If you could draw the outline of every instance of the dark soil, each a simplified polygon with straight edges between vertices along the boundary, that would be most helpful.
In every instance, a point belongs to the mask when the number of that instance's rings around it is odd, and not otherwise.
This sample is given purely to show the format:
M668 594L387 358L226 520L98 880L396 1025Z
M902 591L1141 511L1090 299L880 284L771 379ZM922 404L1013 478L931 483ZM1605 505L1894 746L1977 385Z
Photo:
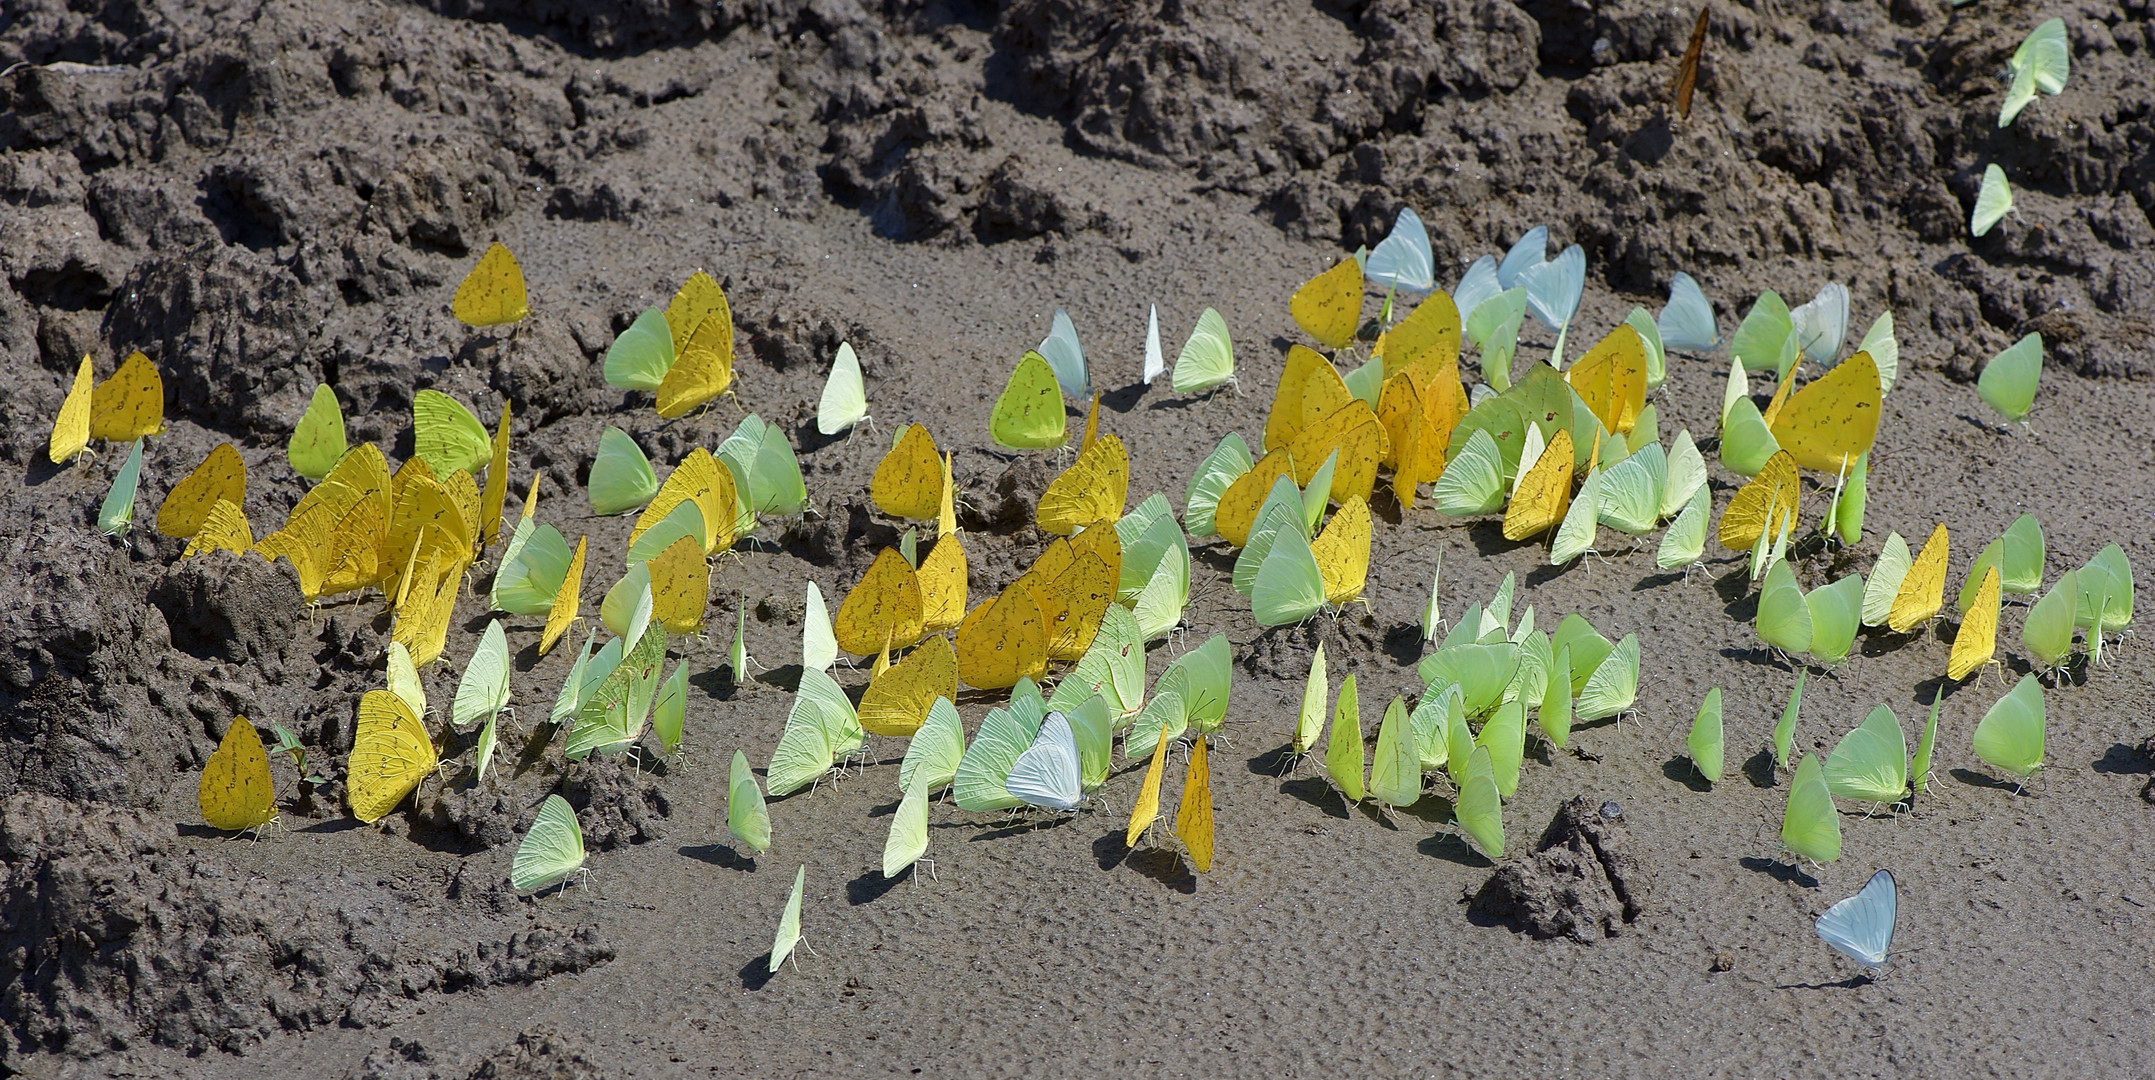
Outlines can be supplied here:
M897 529L865 497L888 431L920 420L955 454L976 599L1008 582L1043 546L1028 515L1055 462L992 449L985 420L1011 362L1067 307L1105 393L1101 423L1132 446L1132 500L1183 486L1220 435L1259 432L1287 342L1291 289L1413 208L1428 222L1442 286L1537 223L1589 256L1580 334L1591 340L1689 271L1732 326L1763 289L1800 303L1830 279L1854 292L1852 340L1884 309L1897 318L1903 378L1886 402L1862 544L1798 555L1806 587L1867 567L1885 533L1953 529L1952 580L2021 511L2042 518L2052 578L2115 540L2142 570L2155 565L2155 29L2145 2L1716 4L1690 119L1665 102L1697 9L1631 0L800 2L497 0L157 4L15 0L0 11L0 576L0 1075L479 1077L710 1075L2141 1075L2155 1070L2144 943L2155 898L2155 810L2145 801L2155 664L2132 636L2048 699L2051 765L2025 795L1991 781L1968 736L2000 689L1995 674L1946 690L1937 792L1899 815L1844 814L1845 855L1823 869L1776 862L1782 786L1754 763L1794 675L1759 648L1737 560L1673 576L1621 541L1562 571L1488 524L1382 506L1366 610L1261 634L1205 550L1186 627L1150 664L1225 631L1238 658L1228 745L1214 756L1220 856L1209 874L1120 839L1138 777L1119 773L1090 812L1039 820L934 810L934 876L887 883L878 871L902 743L872 739L866 774L773 804L777 847L748 859L723 829L727 760L767 761L789 705L806 579L836 602ZM353 437L409 457L411 394L431 386L516 423L512 491L542 474L541 518L591 539L587 611L622 565L627 523L586 517L581 482L602 426L624 426L662 467L732 430L732 404L670 422L598 377L612 336L699 266L725 283L739 327L738 399L793 438L818 512L765 528L715 569L710 635L675 643L694 669L685 756L565 766L540 727L575 651L535 655L540 619L510 619L516 712L484 786L455 766L375 827L342 810L355 699L380 683L389 622L373 599L304 606L288 567L225 554L190 560L147 525L167 489L223 440L249 462L248 518L266 534L306 489L284 462L285 439L318 382L335 388ZM1644 644L1637 722L1594 724L1526 766L1501 870L1466 847L1438 795L1393 818L1347 809L1321 780L1276 768L1315 642L1374 706L1415 689L1416 624L1439 551L1452 615L1514 572L1545 625L1571 610ZM164 371L170 431L146 447L137 530L112 541L91 526L121 454L51 466L44 442L76 362L144 350ZM1944 670L1946 635L1867 635L1849 664L1808 684L1798 746L1823 751L1881 700L1913 728ZM274 761L283 816L258 842L196 825L195 777L235 713L297 732L321 785ZM1241 389L1194 400L1138 381L1147 305L1158 303L1169 356L1206 305L1235 330ZM1813 936L1809 921L1884 865L1903 888L1892 978L1869 983ZM551 791L575 805L593 853L587 884L520 898L506 881L514 843ZM493 239L522 259L534 314L516 326L475 333L450 317L449 294ZM2072 82L1997 130L2003 63L2028 29L2055 14L2070 28ZM2001 428L1970 385L1984 358L2039 329L2050 361L2029 427ZM838 341L860 351L879 434L817 435L815 399ZM1672 359L1662 428L1712 432L1726 359ZM1726 692L1731 778L1707 791L1681 755L1695 705L1711 685ZM774 920L798 865L808 864L800 969L764 972ZM486 618L467 596L426 690L444 704ZM2018 211L1977 241L1966 223L1985 164L2010 176ZM744 601L756 678L736 685L726 631ZM2020 607L2006 608L2000 654L2017 676Z

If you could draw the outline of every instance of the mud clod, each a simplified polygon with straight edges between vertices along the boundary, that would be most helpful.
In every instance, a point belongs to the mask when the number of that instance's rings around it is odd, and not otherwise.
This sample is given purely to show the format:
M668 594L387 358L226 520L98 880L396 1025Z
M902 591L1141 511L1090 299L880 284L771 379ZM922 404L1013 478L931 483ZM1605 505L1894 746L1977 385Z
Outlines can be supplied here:
M1575 797L1560 808L1532 857L1503 865L1472 900L1473 910L1540 938L1567 937L1583 943L1616 936L1642 912L1651 890L1651 878L1643 863L1629 850L1627 825L1617 804L1581 797Z

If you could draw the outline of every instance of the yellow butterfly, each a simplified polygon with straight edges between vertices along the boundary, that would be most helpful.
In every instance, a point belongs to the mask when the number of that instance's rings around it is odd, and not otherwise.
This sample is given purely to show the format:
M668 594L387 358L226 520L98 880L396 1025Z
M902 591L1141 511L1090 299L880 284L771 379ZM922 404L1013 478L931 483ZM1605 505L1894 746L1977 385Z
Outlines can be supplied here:
M1292 345L1288 351L1282 376L1276 388L1274 401L1264 430L1264 448L1268 451L1287 446L1307 424L1331 414L1354 398L1336 368L1322 355L1304 346Z
M880 461L873 475L870 491L873 502L883 512L897 518L925 520L937 515L940 501L944 494L944 470L934 440L924 424L909 424L902 429L893 447Z
M1934 617L1941 608L1949 548L1946 525L1939 523L1912 562L1893 601L1887 620L1888 626L1897 633L1906 633Z
M916 575L922 595L923 633L933 634L960 625L965 614L968 595L968 564L966 554L956 533L945 533L936 540L930 554L923 559Z
M1042 530L1053 535L1068 536L1078 530L1104 522L1111 525L1122 516L1129 486L1129 460L1123 441L1110 434L1095 441L1081 451L1072 465L1049 484L1039 500L1035 519Z
M1999 568L1994 564L1987 568L1972 605L1965 614L1956 633L1949 658L1947 673L1950 680L1958 681L1992 661L1995 654L1997 625L2000 607L2001 582Z
M1303 284L1290 298L1290 314L1299 325L1328 348L1340 349L1352 341L1360 324L1360 311L1364 300L1363 274L1360 262L1351 258L1342 260Z
M1796 513L1800 496L1800 483L1794 459L1785 450L1773 454L1755 477L1738 491L1721 517L1717 530L1718 543L1727 550L1749 551L1769 529L1779 532Z
M424 725L404 700L389 690L369 690L359 703L352 750L348 761L347 798L355 818L372 824L392 811L438 763L437 752Z
M538 648L539 655L543 656L559 641L579 614L581 585L584 575L588 536L580 536L564 578L563 584L556 594L546 622Z
M1047 655L1050 659L1072 661L1079 659L1090 646L1107 607L1115 601L1120 575L1121 551L1119 538L1114 528L1089 529L1072 540L1055 540L1018 581L1031 589L1040 608L1047 634Z
M183 552L182 559L215 550L223 550L244 554L255 546L250 526L242 510L232 502L220 499L213 507Z
M1214 522L1216 531L1233 546L1239 548L1245 546L1256 515L1277 479L1289 473L1293 466L1293 461L1287 449L1283 447L1268 453L1250 469L1236 478L1220 496L1215 511Z
M901 661L873 677L860 702L858 718L862 728L872 734L910 738L926 720L930 708L939 697L956 701L959 674L956 655L949 639L939 634L930 636Z
M1343 502L1350 498L1366 499L1373 493L1377 472L1390 447L1383 425L1367 404L1354 398L1326 417L1304 428L1289 446L1288 453L1293 462L1296 485L1306 487L1335 450L1339 456L1331 479L1330 499Z
M163 419L164 393L160 372L144 353L138 351L129 355L111 377L94 387L90 412L89 434L91 438L117 442L131 441L141 437L162 434L166 428Z
M499 536L508 483L508 458L511 412L510 404L504 400L492 447L492 454L487 471L487 480L481 500L478 518L481 532L480 546L492 545Z
M198 804L204 819L211 827L227 831L240 831L266 824L277 816L274 784L265 750L254 726L242 715L234 718L218 747L205 764L198 786Z
M379 449L371 444L361 444L345 454L327 476L302 498L290 513L283 528L263 538L255 548L265 559L288 558L297 570L303 595L311 602L322 595L354 590L380 582L383 572L381 557L392 507L390 492L393 483Z
M191 538L200 528L218 501L225 500L243 507L246 493L246 467L238 451L229 442L218 444L196 468L169 491L158 513L155 527L164 535L177 538Z
M946 453L942 456L941 467L941 493L938 517L938 536L954 536L958 531L954 499L954 484L951 454Z
M465 561L436 547L410 576L411 584L403 603L397 608L392 627L392 640L404 644L415 665L424 666L439 658L445 648L447 628L452 619L456 601L462 590Z
M1882 404L1881 380L1877 364L1868 352L1858 352L1789 396L1784 405L1770 408L1766 421L1779 447L1791 455L1798 467L1838 474L1851 465L1857 457L1869 450L1875 440Z
M1569 507L1574 460L1574 447L1570 430L1562 429L1547 445L1540 456L1531 465L1521 464L1527 470L1512 495L1504 518L1503 535L1507 540L1518 541L1541 535L1561 522Z
M885 548L844 600L832 626L839 647L856 655L869 656L886 647L905 648L919 640L923 632L923 599L920 584L913 568L896 549Z
M1455 383L1461 336L1461 316L1452 298L1440 290L1432 293L1408 315L1380 336L1371 353L1383 359L1385 379L1390 379L1409 367L1420 367L1433 377L1449 368Z
M724 355L730 359L732 352L733 329L729 302L721 286L706 271L698 270L690 275L670 301L665 313L676 355L685 354L697 330L705 331L708 342L718 342L717 335L723 334Z
M91 357L85 355L79 365L74 379L57 415L49 438L48 455L54 464L66 463L85 449L90 435L90 418L93 400L93 369Z
M1620 324L1576 362L1565 377L1607 431L1613 434L1627 434L1636 423L1644 405L1648 362L1645 343L1636 330L1628 324Z
M708 601L709 567L697 538L683 536L647 562L653 601L652 614L670 634L691 634L701 628Z
M733 379L733 327L721 296L720 308L707 315L690 335L656 390L658 416L664 418L676 418L685 415L729 390Z
M1099 408L1101 395L1096 391L1093 396L1080 445L1080 453L1091 447L1096 440L1098 435Z
M457 289L452 302L452 311L457 319L474 328L514 323L530 314L525 280L517 261L507 248L498 242L493 242Z
M1340 605L1360 598L1366 583L1370 560L1372 521L1368 505L1362 498L1350 496L1332 518L1311 546L1322 576L1326 603Z
M956 663L959 677L968 685L985 689L997 689L1012 686L1021 678L1036 678L1045 673L1048 660L1046 625L1042 610L1029 584L1022 578L1004 589L998 596L973 609L960 624L956 637Z
M1205 737L1201 735L1193 739L1176 823L1176 833L1188 852L1195 867L1200 872L1209 872L1214 853L1214 824L1210 790L1210 778Z
M1166 751L1173 742L1170 723L1163 723L1160 728L1154 750L1137 800L1130 816L1125 838L1125 847L1131 849L1158 816L1160 788Z
M721 465L709 451L699 447L692 450L673 471L637 519L628 539L631 545L648 529L664 520L684 501L694 501L702 517L705 534L701 541L706 554L730 549L736 540L735 526L738 495L731 470Z
M387 573L383 589L392 597L401 597L408 589L408 570L425 562L430 553L438 551L452 561L467 562L473 547L464 512L450 488L434 480L423 461L413 457L397 475L406 477L397 495L383 554Z

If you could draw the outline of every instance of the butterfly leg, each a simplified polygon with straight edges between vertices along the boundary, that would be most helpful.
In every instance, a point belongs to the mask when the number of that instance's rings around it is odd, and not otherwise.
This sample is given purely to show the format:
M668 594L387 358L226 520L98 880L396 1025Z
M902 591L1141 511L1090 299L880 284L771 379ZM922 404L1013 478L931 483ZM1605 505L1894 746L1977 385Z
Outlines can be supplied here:
M936 865L933 859L922 856L915 860L912 878L915 885L919 885L921 867L926 866L930 880L940 881L936 871Z

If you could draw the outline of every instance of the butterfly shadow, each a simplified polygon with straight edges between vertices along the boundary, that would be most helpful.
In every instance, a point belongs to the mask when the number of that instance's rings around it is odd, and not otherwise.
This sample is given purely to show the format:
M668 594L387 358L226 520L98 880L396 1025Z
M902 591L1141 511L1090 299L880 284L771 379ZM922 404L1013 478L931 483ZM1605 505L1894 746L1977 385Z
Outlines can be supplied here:
M1351 817L1350 808L1344 797L1331 783L1319 776L1285 781L1278 787L1282 793L1301 800L1321 810L1329 816L1345 821Z
M744 856L730 844L713 843L702 845L685 845L677 848L678 854L725 869L752 873L757 871L759 865L753 856Z
M743 989L749 991L760 991L774 978L776 973L770 970L769 965L771 954L770 950L766 950L743 966L738 973Z
M1299 759L1290 742L1275 749L1247 759L1246 766L1250 774L1271 777L1286 777L1292 770Z
M1074 814L1055 813L1043 816L1038 816L983 830L970 837L968 842L982 842L1045 831L1061 827L1077 819Z
M1877 980L1866 971L1837 982L1779 984L1775 988L1781 990L1799 990L1858 989L1864 986L1873 984Z
M1427 856L1453 862L1466 867L1478 869L1494 869L1496 864L1471 846L1464 837L1455 832L1447 831L1437 833L1418 842L1416 850Z
M846 884L847 899L850 906L859 906L871 903L885 895L899 884L917 872L917 864L910 864L895 877L885 877L879 868L870 869Z
M1763 748L1745 761L1742 767L1743 776L1756 788L1769 789L1775 787L1777 782L1776 769L1771 748Z
M1798 864L1753 856L1739 858L1739 865L1746 869L1769 876L1780 882L1795 884L1805 888L1820 888L1820 882L1802 869Z
M1129 852L1122 862L1132 870L1184 895L1194 895L1197 889L1196 877L1187 864L1181 852L1164 848L1148 848Z
M368 825L350 817L339 817L325 821L311 824L292 831L319 835L352 831L369 827Z
M1777 654L1776 650L1763 646L1751 648L1726 647L1718 651L1724 659L1735 661L1770 670L1794 672L1798 667Z
M1539 538L1532 538L1521 541L1512 541L1504 537L1501 519L1478 521L1468 527L1468 538L1482 557L1494 557L1520 548L1539 545Z
M2112 775L2131 775L2155 772L2155 758L2151 758L2147 744L2134 746L2123 743L2114 743L2102 756L2090 764L2095 772Z
M1684 785L1693 792L1704 793L1711 791L1712 786L1703 776L1688 756L1680 754L1671 757L1664 764L1662 771L1666 778Z
M714 699L730 701L737 697L742 687L733 679L729 664L713 665L691 674L687 680L691 686L701 690ZM757 681L771 681L772 685L785 689L782 683L767 678L775 672L766 672L766 679ZM793 670L799 671L796 665Z
M1121 414L1128 414L1148 392L1150 387L1141 380L1113 390L1103 392L1101 396L1101 404L1103 408Z
M1634 584L1631 591L1635 593L1650 591L1664 586L1677 584L1683 581L1687 575L1681 571L1650 575L1641 579Z
M1954 768L1949 771L1954 779L1966 785L1978 788L1999 790L2012 794L2027 796L2026 783L2016 782L1961 768Z

